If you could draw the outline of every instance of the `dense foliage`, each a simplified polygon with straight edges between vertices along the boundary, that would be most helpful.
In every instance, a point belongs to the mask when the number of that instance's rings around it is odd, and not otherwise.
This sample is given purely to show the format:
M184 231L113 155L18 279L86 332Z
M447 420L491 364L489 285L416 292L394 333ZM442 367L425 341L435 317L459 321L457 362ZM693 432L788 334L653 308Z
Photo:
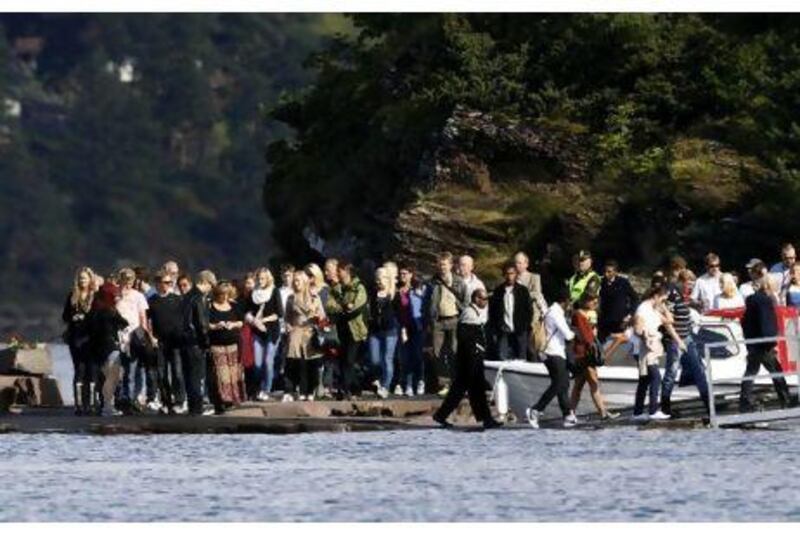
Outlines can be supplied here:
M286 126L263 119L285 89L295 88L311 81L302 61L329 37L352 27L344 17L325 15L256 15L0 14L0 103L0 194L0 330L18 326L44 312L37 302L47 302L53 310L59 306L76 267L85 263L106 271L128 262L156 266L171 256L190 269L212 266L228 276L258 264L274 254L269 224L259 200L266 167L264 146L288 133ZM8 105L20 105L20 114Z
M289 247L302 248L297 229L311 222L322 237L335 238L344 231L358 233L374 214L399 209L423 183L419 181L420 162L456 105L583 136L592 165L589 180L595 191L615 194L636 226L651 224L664 255L690 237L693 255L713 246L736 260L746 254L774 252L777 242L796 237L800 159L800 29L795 15L565 14L455 14L399 15L356 15L357 38L339 40L314 58L318 76L314 85L284 100L273 115L297 131L295 140L275 142L268 151L272 170L266 181L265 200L280 231L275 233ZM621 240L613 251L630 263L643 257ZM748 227L759 238L745 249L739 245Z

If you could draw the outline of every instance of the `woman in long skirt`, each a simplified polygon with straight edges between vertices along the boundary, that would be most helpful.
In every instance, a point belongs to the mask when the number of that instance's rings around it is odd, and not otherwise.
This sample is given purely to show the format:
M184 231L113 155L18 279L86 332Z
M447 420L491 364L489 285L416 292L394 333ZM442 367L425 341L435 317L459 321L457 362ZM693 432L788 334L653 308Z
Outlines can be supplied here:
M225 408L239 405L246 397L243 366L239 357L239 346L240 332L243 325L243 320L237 308L229 302L230 284L223 282L214 287L212 295L213 299L209 309L209 334L211 358L211 374L209 378L209 395L217 414L223 413Z

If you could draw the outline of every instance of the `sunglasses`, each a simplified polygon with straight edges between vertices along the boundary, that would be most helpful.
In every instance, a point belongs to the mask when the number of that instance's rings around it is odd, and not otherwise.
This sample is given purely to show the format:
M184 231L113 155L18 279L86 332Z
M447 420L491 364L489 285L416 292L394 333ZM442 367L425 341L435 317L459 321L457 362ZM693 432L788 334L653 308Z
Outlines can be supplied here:
M708 268L720 268L720 263L716 263L712 264L708 264L707 267Z

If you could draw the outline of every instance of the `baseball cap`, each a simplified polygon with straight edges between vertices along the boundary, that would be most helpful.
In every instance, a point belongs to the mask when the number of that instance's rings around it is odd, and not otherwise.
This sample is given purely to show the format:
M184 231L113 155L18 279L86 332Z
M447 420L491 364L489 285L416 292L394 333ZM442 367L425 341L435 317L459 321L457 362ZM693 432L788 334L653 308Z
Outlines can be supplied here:
M760 259L756 258L752 258L746 263L745 267L748 269L751 269L755 267L760 264L765 264Z

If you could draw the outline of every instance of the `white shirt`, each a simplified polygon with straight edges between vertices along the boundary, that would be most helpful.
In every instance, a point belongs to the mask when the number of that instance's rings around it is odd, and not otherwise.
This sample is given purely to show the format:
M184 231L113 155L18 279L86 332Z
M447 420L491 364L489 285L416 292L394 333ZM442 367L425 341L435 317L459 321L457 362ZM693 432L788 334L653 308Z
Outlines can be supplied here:
M145 314L149 306L145 297L142 293L133 288L121 297L117 304L117 309L122 317L126 319L128 323L127 331L133 331L142 325L140 319L142 314Z
M791 268L786 266L782 261L773 265L770 269L768 275L777 283L777 287L782 298L785 297L785 292L790 283Z
M472 325L482 325L486 323L488 319L488 310L485 306L482 310L473 304L471 304L464 309L460 315L459 322Z
M719 310L740 308L745 306L744 300L741 294L738 291L734 296L730 298L726 297L722 294L717 295L714 300L713 309Z
M651 301L647 300L639 305L636 311L636 315L642 318L646 336L660 339L662 335L659 330L663 323L662 314L656 310Z
M506 286L503 300L504 302L504 321L506 328L510 333L514 331L513 315L514 311L514 286Z
M743 300L749 296L755 293L752 280L748 282L744 283L739 286L739 292Z
M546 355L566 358L566 343L575 337L574 333L567 323L563 308L557 303L553 303L548 310L545 316L544 323L545 331L548 339L543 351Z
M712 309L714 302L714 298L721 293L721 289L720 282L721 274L716 276L711 276L707 273L698 278L690 296L692 300L701 302L704 311Z
M471 299L472 295L475 290L480 289L486 290L484 283L472 272L470 278L462 278L466 288L465 293L465 300L463 303L467 306L471 303Z

